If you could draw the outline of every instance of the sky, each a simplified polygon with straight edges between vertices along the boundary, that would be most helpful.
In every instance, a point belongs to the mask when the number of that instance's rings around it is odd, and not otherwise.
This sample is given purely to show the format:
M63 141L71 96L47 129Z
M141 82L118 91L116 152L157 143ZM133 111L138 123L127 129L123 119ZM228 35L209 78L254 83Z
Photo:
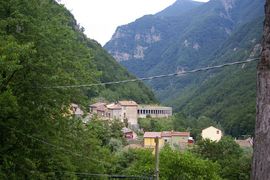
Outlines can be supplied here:
M164 9L174 3L177 0L60 0L60 3L65 5L65 6L75 17L78 23L85 29L85 33L89 38L94 39L103 45L110 40L117 27L132 22L146 14L154 14ZM195 0L198 1L205 2L209 0Z

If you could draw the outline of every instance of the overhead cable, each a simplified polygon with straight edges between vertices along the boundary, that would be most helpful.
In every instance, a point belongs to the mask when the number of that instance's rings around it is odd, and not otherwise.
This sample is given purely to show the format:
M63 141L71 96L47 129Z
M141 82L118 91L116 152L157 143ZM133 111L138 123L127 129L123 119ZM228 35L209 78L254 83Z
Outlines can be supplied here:
M94 161L98 163L108 164L106 162L100 161L89 157L72 151L68 150L68 149L61 146L59 146L55 144L53 144L44 140L28 134L26 134L13 128L12 128L5 126L5 128L7 128L11 130L24 136L39 142L52 147L56 149L61 151L66 152L72 155L86 159Z
M140 81L151 80L161 78L176 76L194 73L202 71L208 71L208 70L224 68L224 67L236 65L250 63L258 60L261 58L255 58L251 59L248 59L244 61L239 61L212 66L200 68L192 70L185 71L185 70L169 74L159 75L147 77L132 79L117 81L106 82L100 83L85 84L77 85L66 85L52 86L44 87L42 88L52 89L71 88L78 88L85 87L100 86L105 85L120 84L124 83Z

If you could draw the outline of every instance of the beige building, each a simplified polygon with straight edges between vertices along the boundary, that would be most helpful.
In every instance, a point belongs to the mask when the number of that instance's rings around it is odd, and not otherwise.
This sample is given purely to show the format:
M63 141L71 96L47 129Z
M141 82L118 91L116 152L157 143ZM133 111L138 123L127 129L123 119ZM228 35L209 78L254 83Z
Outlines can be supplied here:
M162 118L163 117L168 117L172 116L172 108L170 107L157 106L145 105L139 105L138 107L138 111L137 111L139 119L140 118L145 118L149 116L152 117Z
M89 106L89 109L91 114L95 114L99 116L100 117L105 117L106 115L107 108L106 107L106 103L100 102L93 104Z
M118 101L120 102L108 104L100 102L90 105L90 113L92 114L96 114L100 117L104 119L118 119L122 121L123 122L127 122L129 126L133 127L137 127L138 122L137 121L138 117L137 113L138 105L136 102L132 101Z
M96 114L101 118L106 120L111 119L118 119L125 123L127 123L129 127L133 128L137 128L138 126L138 118L145 118L148 116L153 117L157 117L159 118L172 116L172 108L170 107L157 106L143 105L139 105L134 101L129 101L125 100L127 101L119 101L115 103L111 103L109 104L102 102L100 102L90 105L90 114Z
M203 139L210 139L212 141L216 141L218 142L222 137L222 132L221 130L216 128L212 126L211 126L207 128L202 130L202 131L201 135Z
M120 105L122 109L121 108L121 113L120 120L123 122L127 121L129 125L133 126L137 126L138 122L138 116L137 112L138 108L138 104L134 101L119 101L118 104Z
M118 104L113 103L106 105L107 111L106 116L110 119L122 119L121 117L121 113L122 107Z
M159 141L159 148L161 148L165 145L168 144L171 148L181 150L185 150L189 143L190 133L191 132L182 132L168 131L164 131L162 132L145 132L144 135L144 147L147 148L155 148L155 138L158 137Z

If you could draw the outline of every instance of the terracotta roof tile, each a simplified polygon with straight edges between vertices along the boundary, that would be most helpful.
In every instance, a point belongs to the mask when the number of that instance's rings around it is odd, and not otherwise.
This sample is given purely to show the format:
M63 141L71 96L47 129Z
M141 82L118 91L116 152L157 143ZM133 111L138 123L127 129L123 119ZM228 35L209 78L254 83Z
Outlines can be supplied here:
M144 134L144 138L152 138L159 137L160 139L161 135L161 132L145 132Z
M115 103L107 105L107 108L110 109L121 109L121 106L118 104L113 104Z
M119 101L119 104L123 106L138 106L138 104L134 101Z
M161 134L162 137L171 137L172 136L171 131L163 131Z
M96 107L105 106L107 104L102 102L98 102L89 106L92 107Z
M190 136L190 132L171 132L171 135L174 136L188 136L189 137Z

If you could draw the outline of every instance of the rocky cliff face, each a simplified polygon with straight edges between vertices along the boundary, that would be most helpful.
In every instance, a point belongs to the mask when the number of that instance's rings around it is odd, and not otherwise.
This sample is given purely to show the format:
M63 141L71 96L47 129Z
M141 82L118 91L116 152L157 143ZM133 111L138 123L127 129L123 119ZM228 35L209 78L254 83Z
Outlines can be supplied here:
M211 0L207 3L201 4L192 8L185 12L172 15L172 11L165 12L177 7L174 5L155 15L145 16L127 25L119 27L117 31L126 33L113 39L106 44L105 48L119 60L121 64L127 67L130 72L140 77L173 73L179 71L188 70L215 64L221 64L225 62L239 61L248 58L256 57L261 47L259 46L261 32L264 0ZM234 134L252 132L254 120L254 107L253 103L255 94L254 83L255 82L253 74L255 69L251 66L247 65L243 65L240 69L234 68L235 72L229 68L221 71L182 76L181 77L155 80L150 81L149 84L155 92L157 96L162 102L174 107L178 111L195 116L205 115L221 122L225 129L230 134ZM235 124L229 123L233 120ZM117 56L121 53L121 57Z
M129 24L118 27L112 39L104 46L113 56L133 73L138 76L147 76L159 73L165 73L174 71L180 67L193 68L201 64L207 63L207 57L217 48L228 39L235 30L243 24L259 16L263 15L263 0L212 0L207 3L202 4L187 0L178 0L176 3L155 15L147 15ZM183 10L187 7L187 11Z
M161 39L161 33L156 30L155 26L151 26L143 31L144 32L137 32L129 31L124 28L118 28L114 34L111 40L112 42L113 40L113 44L115 47L122 46L126 46L126 48L129 44L125 43L121 45L119 41L121 41L121 39L127 39L132 38L132 41L134 41L134 45L132 49L128 49L128 48L123 50L119 48L118 48L114 50L108 50L118 62L132 60L143 60L145 56L145 51L153 44L160 41Z
M139 60L145 60L145 57L151 49L156 44L166 39L169 34L164 28L168 28L166 26L170 25L169 19L177 20L179 14L183 14L189 10L197 7L203 3L196 2L189 0L178 0L171 6L160 12L155 15L147 15L141 18L130 24L118 27L111 40L104 46L108 51L109 53L113 55L115 59L119 62Z

